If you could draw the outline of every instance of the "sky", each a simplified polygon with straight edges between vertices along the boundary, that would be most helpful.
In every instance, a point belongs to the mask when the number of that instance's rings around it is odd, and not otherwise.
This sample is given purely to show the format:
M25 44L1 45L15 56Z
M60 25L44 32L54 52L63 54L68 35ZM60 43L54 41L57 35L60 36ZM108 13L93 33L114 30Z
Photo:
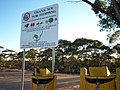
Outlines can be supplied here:
M99 20L91 9L91 7L87 4L83 2L76 3L66 2L70 0L1 0L0 5L0 46L4 46L6 48L17 51L21 51L20 47L20 43L21 25L21 21L22 13L45 7L50 5L57 4L59 5L59 23L58 28L59 26L58 33L58 39L62 39L70 41L73 41L78 38L85 38L89 39L98 40L104 43L106 42L106 39L107 37L105 32L101 32L99 31L100 29L97 25Z

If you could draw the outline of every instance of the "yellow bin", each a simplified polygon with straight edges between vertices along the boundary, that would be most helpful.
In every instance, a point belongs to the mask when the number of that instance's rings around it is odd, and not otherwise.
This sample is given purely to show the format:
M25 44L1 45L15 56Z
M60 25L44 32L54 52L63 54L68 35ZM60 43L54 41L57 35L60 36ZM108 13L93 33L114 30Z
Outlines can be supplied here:
M35 67L34 72L34 74L31 79L30 84L30 90L56 90L56 82L57 76L53 75L47 68L40 69L36 69Z
M101 67L89 67L89 74L88 71L86 68L81 68L80 71L80 90L120 90L120 68L117 68L116 70L116 74L114 75L110 74L110 73L107 67L105 66Z

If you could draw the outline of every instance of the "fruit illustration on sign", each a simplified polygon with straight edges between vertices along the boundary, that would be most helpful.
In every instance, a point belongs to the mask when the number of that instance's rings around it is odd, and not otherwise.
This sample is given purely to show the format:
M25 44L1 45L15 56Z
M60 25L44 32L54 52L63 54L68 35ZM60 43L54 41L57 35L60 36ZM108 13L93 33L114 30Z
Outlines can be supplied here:
M39 22L35 25L39 25L40 23Z
M27 24L23 25L27 28L29 25L30 24Z
M49 18L49 22L52 23L53 22L53 18Z
M35 23L31 23L31 27L35 26Z
M57 18L55 18L55 21L57 21Z
M43 29L39 35L38 34L34 34L33 37L34 41L39 41L41 38L43 34Z
M39 37L37 34L34 34L33 39L36 41L38 41Z
M43 22L40 22L40 24L43 24Z
M47 20L45 22L47 25L49 21Z

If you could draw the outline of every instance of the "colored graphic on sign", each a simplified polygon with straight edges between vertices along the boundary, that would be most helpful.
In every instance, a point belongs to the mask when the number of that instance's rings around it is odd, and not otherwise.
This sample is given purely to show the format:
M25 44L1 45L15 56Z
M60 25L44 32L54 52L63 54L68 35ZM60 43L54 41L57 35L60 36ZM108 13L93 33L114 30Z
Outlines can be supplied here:
M37 41L39 40L39 36L36 34L34 34L33 38L36 42Z
M23 25L27 28L28 26L29 28L29 24L28 24Z
M44 21L41 21L29 23L25 24L24 27L27 28L39 27L43 25L41 24L44 24L44 26L48 24L49 24L53 23L57 21L57 18L50 18Z
M42 8L27 12L22 14L22 18L21 31L21 36L20 47L21 49L26 48L44 47L56 47L58 44L58 4L56 4Z
M26 21L28 21L30 17L30 13L28 12L24 14L23 19Z
M35 34L33 36L34 41L39 41L40 40L43 33L43 31L39 34L41 35Z
M49 18L49 22L52 23L53 22L53 18Z

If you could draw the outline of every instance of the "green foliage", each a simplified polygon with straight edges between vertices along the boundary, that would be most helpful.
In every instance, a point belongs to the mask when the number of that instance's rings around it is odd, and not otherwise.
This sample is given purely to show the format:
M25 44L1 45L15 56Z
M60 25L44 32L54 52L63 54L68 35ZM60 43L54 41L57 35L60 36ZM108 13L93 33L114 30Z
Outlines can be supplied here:
M33 49L31 49L27 51L25 55L25 57L29 59L30 61L33 60L33 61L36 60L36 56L37 50Z
M120 28L120 1L118 0L95 0L93 4L91 1L87 0L81 0L84 2L88 4L92 7L92 9L95 13L98 18L99 16L99 21L97 25L101 28L100 31L105 31L110 32L117 31L117 28ZM118 37L113 37L116 35L110 35L112 36L107 38L109 38L109 42L112 43L114 42L112 42L115 38L117 39Z
M59 46L55 48L55 71L63 73L79 73L81 67L85 67L87 68L90 66L99 66L106 65L110 67L112 71L115 67L119 67L120 65L118 60L117 58L118 65L115 60L115 58L110 56L113 52L114 53L112 49L111 50L108 46L102 45L104 44L97 40L88 39L84 38L79 38L72 42L65 40L60 40L58 45ZM26 51L25 56L28 61L25 62L26 64L25 68L28 70L33 70L33 68L37 67L42 68L46 67L47 68L50 70L51 70L52 61L52 49L48 48L44 48L46 49L35 50L37 49L31 49ZM22 67L22 60L23 52L19 52L15 54L17 55L11 53L9 54L5 54L5 52L1 54L0 58L1 57L3 60L0 60L0 69L5 68L18 69L16 68L21 69ZM2 55L8 55L3 58L2 58ZM119 49L118 47L114 47L113 49ZM11 58L9 61L8 58L11 57Z
M117 44L117 45L113 47L114 53L116 53L116 51L119 55L120 53L120 44Z
M103 9L105 9L106 5L106 2L101 0L95 0L94 3L94 5ZM99 14L99 10L95 9L97 8L92 8L95 13L95 14Z
M113 33L111 34L113 35L108 35L108 39L110 43L119 43L120 37L120 30L118 30Z
M114 29L118 27L118 22L116 22L116 20L112 17L110 16L116 16L116 13L114 7L112 6L112 2L109 0L95 0L94 5L96 5L96 7L98 7L102 10L106 12L107 12L107 14L102 12L99 10L95 8L93 8L93 10L95 13L100 19L98 25L99 26L101 27L100 31L109 31L116 30ZM112 15L107 15L110 14Z

